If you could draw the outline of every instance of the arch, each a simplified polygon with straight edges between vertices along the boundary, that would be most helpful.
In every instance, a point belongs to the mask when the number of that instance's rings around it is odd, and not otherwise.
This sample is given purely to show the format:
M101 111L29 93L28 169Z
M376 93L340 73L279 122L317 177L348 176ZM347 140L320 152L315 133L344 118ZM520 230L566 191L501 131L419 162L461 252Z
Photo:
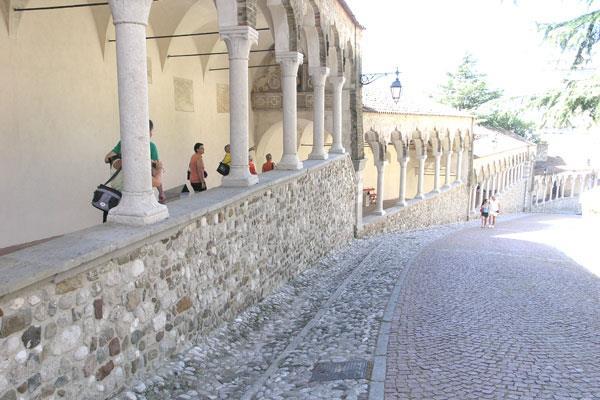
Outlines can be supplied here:
M275 44L275 49L277 52L298 51L299 33L297 29L298 22L294 11L289 0L259 0L257 4L259 9L265 17L272 31Z
M314 0L309 0L309 4L306 8L306 12L303 18L303 23L302 28L306 39L308 60L308 64L310 68L313 68L326 66L327 61L324 35L321 24L320 12Z
M329 43L329 50L328 65L331 69L332 73L340 76L344 74L343 65L343 50L340 43L339 34L337 28L333 23L329 27L328 41Z

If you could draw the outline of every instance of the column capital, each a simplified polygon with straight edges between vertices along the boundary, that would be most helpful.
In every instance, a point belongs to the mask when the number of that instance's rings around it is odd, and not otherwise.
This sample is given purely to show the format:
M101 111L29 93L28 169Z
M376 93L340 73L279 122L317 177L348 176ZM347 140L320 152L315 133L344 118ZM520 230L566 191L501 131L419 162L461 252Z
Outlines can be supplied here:
M110 7L114 25L123 24L135 24L147 26L150 10L153 0L109 0Z
M225 42L227 46L230 60L234 60L239 59L248 60L250 48L258 42L258 33L254 28L247 26L234 26L230 27L226 27L220 28L219 32L221 37Z
M318 87L325 86L325 82L328 76L330 71L328 67L311 67L313 68L309 68L309 73L312 81L313 87Z
M410 160L410 158L408 157L400 157L402 158L398 158L398 162L403 165L406 166L406 165Z
M443 150L443 154L446 155L452 154L455 152L451 149L447 149L449 150Z
M296 52L276 52L275 59L280 64L282 77L289 77L291 76L296 77L297 75L299 65L303 64L304 57L302 53Z
M417 158L418 159L421 161L425 161L427 159L427 155L418 155Z
M334 87L334 90L336 87L341 88L342 88L346 80L345 76L341 75L333 75L329 77L329 81L331 82Z
M442 152L434 151L433 154L436 160L441 158L443 154Z

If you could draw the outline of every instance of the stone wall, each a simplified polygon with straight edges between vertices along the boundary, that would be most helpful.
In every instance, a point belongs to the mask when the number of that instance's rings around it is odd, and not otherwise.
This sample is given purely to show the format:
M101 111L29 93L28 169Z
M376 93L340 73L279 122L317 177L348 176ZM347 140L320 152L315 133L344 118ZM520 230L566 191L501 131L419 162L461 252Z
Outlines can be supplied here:
M544 203L539 203L531 206L531 211L533 213L565 214L582 214L582 207L579 196L575 197L569 197L547 201Z
M431 226L467 220L469 195L466 185L459 185L435 195L428 194L424 200L411 200L406 207L395 207L390 209L386 209L386 215L382 216L366 216L362 219L364 224L359 236L370 236L383 233L398 231L404 231L425 228Z
M496 195L496 197L500 203L500 207L501 213L506 214L516 213L523 212L525 207L525 199L527 187L527 180L524 179L519 181L513 185L505 191Z
M220 189L228 200L218 208L208 206L205 213L191 208L192 198L169 207L175 210L189 208L186 221L161 232L151 231L146 240L124 252L111 251L105 261L73 266L69 270L38 282L28 282L26 287L11 293L0 292L0 370L0 400L50 398L65 399L106 399L140 373L153 369L173 353L187 347L192 339L231 319L329 252L353 238L355 181L353 168L349 156L340 156L302 171L270 173L271 183L262 183L243 198L230 195L232 189ZM107 224L85 235L97 234L100 229L114 230L114 236L130 228ZM195 197L199 202L209 191ZM179 218L173 210L171 220Z

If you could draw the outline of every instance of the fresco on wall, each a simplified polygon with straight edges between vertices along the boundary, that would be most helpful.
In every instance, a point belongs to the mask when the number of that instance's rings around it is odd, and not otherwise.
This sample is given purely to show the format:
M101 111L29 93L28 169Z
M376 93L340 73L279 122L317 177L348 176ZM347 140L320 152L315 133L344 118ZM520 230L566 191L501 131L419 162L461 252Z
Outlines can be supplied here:
M217 84L217 113L229 113L229 84Z
M175 110L185 112L194 112L193 82L192 80L182 78L174 77L174 84L175 106Z

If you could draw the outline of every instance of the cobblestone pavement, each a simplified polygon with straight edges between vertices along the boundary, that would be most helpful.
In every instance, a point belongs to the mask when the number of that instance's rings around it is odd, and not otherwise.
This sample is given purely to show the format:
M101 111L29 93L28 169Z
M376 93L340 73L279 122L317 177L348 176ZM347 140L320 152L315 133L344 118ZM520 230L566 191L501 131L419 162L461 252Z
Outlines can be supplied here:
M385 399L600 399L600 272L597 248L600 229L596 223L586 232L581 217L533 216L499 224L496 229L468 228L428 247L415 258L401 287L401 295L393 320L388 350Z
M369 385L368 379L352 379L324 381L310 381L316 362L340 362L362 360L373 362L381 323L390 295L412 257L427 244L465 227L459 224L427 230L354 241L347 247L327 257L254 307L241 314L236 320L218 329L207 337L199 338L195 345L151 376L133 384L131 388L118 395L117 399L139 400L176 399L368 399ZM373 375L378 372L383 383L385 364L374 366Z
M191 348L115 397L128 400L283 399L361 399L429 399L478 399L577 398L600 399L600 281L562 253L523 235L541 228L544 221L554 218L577 222L572 218L535 216L502 221L497 229L480 229L474 224L459 224L400 234L390 234L365 240L355 240L347 247L327 257L254 307L207 336L197 339ZM312 380L316 363L353 361L362 360L372 363L368 379ZM531 234L541 242L551 242L556 235Z

